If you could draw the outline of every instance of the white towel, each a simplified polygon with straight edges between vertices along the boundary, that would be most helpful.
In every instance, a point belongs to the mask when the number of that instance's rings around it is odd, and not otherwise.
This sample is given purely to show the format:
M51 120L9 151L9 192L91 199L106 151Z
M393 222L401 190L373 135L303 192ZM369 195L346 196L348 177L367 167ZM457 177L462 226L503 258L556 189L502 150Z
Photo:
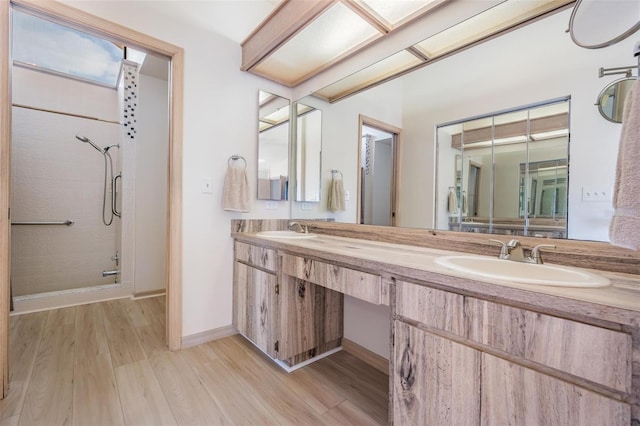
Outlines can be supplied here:
M458 212L458 202L456 194L454 189L453 188L449 188L448 195L447 211L452 214L457 214Z
M229 165L226 173L224 182L222 206L224 210L230 211L249 212L249 193L248 178L246 172L246 166L238 161L232 161Z
M614 245L635 250L640 250L640 80L635 80L626 98L623 114L621 135L617 161L616 178L613 195L613 206L615 210L610 226L609 231L611 242Z
M332 212L346 211L345 200L345 194L343 182L342 178L334 175L330 184L329 189L327 201L328 205L328 209Z

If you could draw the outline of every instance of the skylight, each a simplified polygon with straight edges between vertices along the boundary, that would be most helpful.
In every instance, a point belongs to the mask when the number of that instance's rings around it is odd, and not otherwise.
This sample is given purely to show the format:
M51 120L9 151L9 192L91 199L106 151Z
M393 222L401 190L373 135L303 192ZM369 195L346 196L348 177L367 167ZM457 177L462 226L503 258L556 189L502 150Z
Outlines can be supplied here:
M111 87L116 87L123 56L123 49L113 43L67 27L24 13L14 10L12 15L13 35L13 59L15 64L27 66Z

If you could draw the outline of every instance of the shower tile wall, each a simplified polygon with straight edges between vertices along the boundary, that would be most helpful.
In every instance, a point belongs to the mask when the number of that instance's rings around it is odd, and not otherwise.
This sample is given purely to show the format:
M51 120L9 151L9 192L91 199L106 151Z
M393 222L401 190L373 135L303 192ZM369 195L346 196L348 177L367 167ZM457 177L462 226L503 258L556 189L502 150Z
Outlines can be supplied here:
M116 233L119 226L106 227L102 222L102 198L104 171L103 156L90 146L75 139L76 134L86 135L101 147L120 142L120 125L15 107L12 110L12 222L74 220L73 226L12 226L12 286L14 296L24 295L86 287L114 283L114 277L102 278L102 270L115 269L115 263L111 259L116 250ZM22 100L35 107L48 103L47 108L94 116L105 111L90 111L90 102L82 101L96 87L32 71L27 77L21 69L20 78L13 81L19 85L14 90L14 104L20 104L25 82L32 78L41 83L30 87L42 87L42 79L56 79L48 86L55 88L66 87L66 92L51 90L39 93L43 103L35 104L37 100L22 96ZM103 99L111 98L115 104L113 110L117 111L117 91L104 92ZM117 160L113 163L115 173L120 170ZM91 95L95 104L100 100ZM120 221L116 217L114 226Z

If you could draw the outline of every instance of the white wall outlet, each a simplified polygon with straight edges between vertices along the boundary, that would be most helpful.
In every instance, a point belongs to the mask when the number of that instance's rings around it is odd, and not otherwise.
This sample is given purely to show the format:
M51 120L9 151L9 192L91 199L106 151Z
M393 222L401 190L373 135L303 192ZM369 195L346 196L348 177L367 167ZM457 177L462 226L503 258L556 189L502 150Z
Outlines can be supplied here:
M278 203L275 201L267 201L265 204L265 208L268 210L277 210L278 208Z
M202 193L211 194L212 192L212 178L203 178L202 180L202 184L201 189L202 187Z
M345 201L349 201L350 199L350 193L349 191L345 191Z
M582 202L612 202L612 190L610 189L591 187L582 187Z
M305 203L307 202L303 203L302 202L301 209L304 210L312 210L312 205L309 203Z

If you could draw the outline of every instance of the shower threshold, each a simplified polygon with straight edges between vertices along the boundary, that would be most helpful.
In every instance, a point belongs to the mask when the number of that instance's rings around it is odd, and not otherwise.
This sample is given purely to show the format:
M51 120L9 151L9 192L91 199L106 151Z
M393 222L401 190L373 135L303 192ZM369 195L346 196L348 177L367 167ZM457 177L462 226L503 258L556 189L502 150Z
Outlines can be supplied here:
M122 298L131 297L132 291L130 286L119 283L88 287L33 294L13 297L14 305L14 310L10 315L16 315L47 310L80 305Z

